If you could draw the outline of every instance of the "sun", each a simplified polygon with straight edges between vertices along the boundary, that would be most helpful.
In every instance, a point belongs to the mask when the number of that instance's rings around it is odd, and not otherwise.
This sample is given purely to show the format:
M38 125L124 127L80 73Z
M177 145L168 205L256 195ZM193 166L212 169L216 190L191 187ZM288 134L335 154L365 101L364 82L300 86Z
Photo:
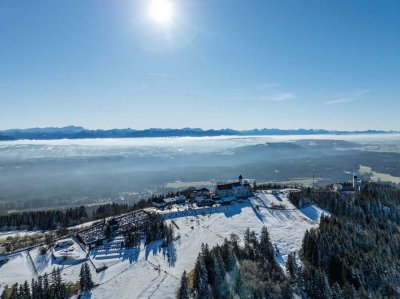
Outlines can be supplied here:
M174 11L174 7L172 1L170 0L150 0L149 13L150 18L154 21L160 24L165 25L171 23L173 16Z

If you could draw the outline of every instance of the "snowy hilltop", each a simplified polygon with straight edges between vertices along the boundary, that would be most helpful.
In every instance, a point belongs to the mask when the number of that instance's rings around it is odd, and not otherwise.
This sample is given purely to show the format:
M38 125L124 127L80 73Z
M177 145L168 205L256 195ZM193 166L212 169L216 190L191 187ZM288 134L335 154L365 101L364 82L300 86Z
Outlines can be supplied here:
M87 248L75 237L60 240L57 247L44 253L37 247L8 255L8 261L0 269L0 290L17 282L29 281L33 278L49 273L54 269L60 269L62 278L67 282L75 283L79 279L82 263L88 263L95 287L91 291L92 298L175 298L183 271L192 271L202 243L206 243L211 247L221 243L232 234L242 235L247 228L259 232L263 226L268 227L275 254L275 259L283 268L289 253L299 251L305 231L318 225L319 220L324 211L312 204L300 210L291 204L287 197L288 191L283 190L278 192L261 191L249 199L233 202L228 205L209 206L196 208L187 204L176 204L165 210L145 209L150 213L156 213L162 216L167 226L173 227L173 238L167 245L163 240L156 240L149 243L142 240L138 245L127 249L121 246L121 236L116 236L100 245Z

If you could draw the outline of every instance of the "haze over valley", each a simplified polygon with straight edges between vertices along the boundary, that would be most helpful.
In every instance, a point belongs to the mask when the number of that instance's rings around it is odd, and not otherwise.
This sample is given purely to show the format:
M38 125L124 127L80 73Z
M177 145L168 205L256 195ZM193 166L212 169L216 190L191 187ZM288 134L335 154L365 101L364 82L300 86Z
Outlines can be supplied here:
M219 181L234 180L241 172L246 178L260 182L272 182L310 186L314 180L316 185L322 185L349 180L353 173L358 173L360 165L370 167L373 171L400 177L400 170L397 162L400 154L399 134L365 134L359 135L236 136L202 137L130 138L119 139L31 140L4 141L0 143L0 201L10 203L6 210L21 210L43 207L50 208L115 201L132 203L153 194L179 190L191 186L209 186ZM362 173L366 180L373 177L372 173Z

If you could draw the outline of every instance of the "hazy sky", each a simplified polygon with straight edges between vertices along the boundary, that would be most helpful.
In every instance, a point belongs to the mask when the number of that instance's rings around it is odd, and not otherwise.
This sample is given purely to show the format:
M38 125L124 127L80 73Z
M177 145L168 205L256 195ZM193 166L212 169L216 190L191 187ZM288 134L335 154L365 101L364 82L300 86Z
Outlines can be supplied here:
M372 0L315 1L221 0L163 0L172 2L172 13L169 23L160 23L149 16L150 0L0 0L0 129L43 126L81 125L90 128L130 128L169 127L235 128L239 129L273 127L280 128L373 129L400 129L400 1Z

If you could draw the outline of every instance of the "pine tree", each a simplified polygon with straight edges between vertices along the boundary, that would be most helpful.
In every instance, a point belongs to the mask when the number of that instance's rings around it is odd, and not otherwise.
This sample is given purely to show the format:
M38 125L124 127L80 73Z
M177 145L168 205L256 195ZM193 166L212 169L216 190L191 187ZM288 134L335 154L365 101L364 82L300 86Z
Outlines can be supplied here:
M325 272L318 270L317 270L315 274L315 281L317 298L326 299L330 299L331 297L331 291L329 283L326 275Z
M224 239L224 242L222 246L221 245L221 249L220 253L224 263L226 273L227 272L229 272L233 270L236 263L236 259L234 254L232 246L229 244L227 239Z
M52 271L51 276L50 294L50 298L63 299L69 298L68 297L68 292L66 286L63 282L61 276L61 271L62 270L58 269Z
M298 268L298 266L296 260L296 254L295 252L291 252L290 254L289 252L288 258L286 264L286 269L287 271L290 275L292 280L295 281L297 280Z
M245 232L244 239L244 252L246 257L252 260L256 259L259 253L259 244L256 235L255 231L251 231L248 227Z
M200 253L199 255L196 262L195 271L195 287L197 291L197 294L199 298L204 298L208 297L208 276L207 269L205 265L203 256Z
M355 289L354 286L350 285L351 284L346 283L342 290L343 298L350 299L357 299L357 294Z
M94 284L92 280L92 277L89 265L86 263L84 264L85 268L87 283L87 289L90 290L93 288Z
M216 253L215 255L219 265L221 276L225 279L226 272L226 268L223 260L221 251L219 247L216 248Z
M40 276L39 275L38 280L36 283L36 291L37 299L41 299L44 298L43 285L43 278L44 277Z
M80 280L81 290L84 292L90 291L93 288L94 284L92 280L92 279L89 265L86 263L83 264L82 264L80 272Z
M357 291L357 297L361 299L362 298L372 298L368 293L363 287L360 287ZM390 290L387 294L386 296L389 298L393 298L396 297L395 288L393 285L393 292Z
M17 283L13 285L12 291L10 295L10 299L19 299L19 284Z
M332 298L333 299L341 299L343 298L342 291L338 283L336 281L333 285L332 290L332 294L331 292Z
M69 297L67 288L65 284L66 283L62 283L60 287L59 294L59 298L62 299L67 299Z
M231 234L230 237L229 243L231 244L235 254L238 255L239 253L239 240L240 240L239 236L235 234Z
M251 258L252 253L251 242L251 235L250 230L248 227L246 230L243 238L244 242L244 249L245 255L249 258Z
M260 245L257 238L256 233L255 231L251 231L250 234L250 243L252 248L252 252L251 255L254 260L258 258L259 254L259 245Z
M239 269L236 275L235 283L234 288L235 292L239 297L240 298L246 298L246 290L244 280L242 274L240 270Z
M201 254L203 258L205 266L207 270L208 277L210 282L213 280L212 276L213 274L211 270L212 270L212 258L211 253L209 249L208 244L202 244L201 247Z
M18 296L17 298L21 299L25 299L25 293L23 287L22 283L21 285L20 283L18 290Z
M87 280L85 271L84 266L84 264L82 264L80 271L80 276L79 274L80 280L80 286L82 291L86 291L86 282Z
M189 289L187 275L186 271L184 271L181 278L181 282L178 297L180 299L189 299Z
M19 286L17 282L16 284L14 284L10 295L10 299L17 299L19 298L18 295Z
M50 287L52 291L50 292L55 296L57 296L58 290L60 286L61 282L61 278L59 275L59 270L53 269L53 271L51 273L51 283Z
M23 285L23 298L26 299L31 299L31 293L29 284L27 280L26 279Z
M48 276L49 275L45 274L43 280L43 288L44 298L46 299L50 299L51 297L51 290L48 278Z
M212 275L211 282L215 285L219 285L224 279L222 268L222 266L219 261L215 253L213 253L212 256L212 262L211 271Z
M34 299L38 298L37 289L37 283L33 278L31 281L31 290L32 298Z
M264 226L261 231L260 242L260 253L263 258L271 262L274 262L274 252L272 244L270 240L269 234L267 228Z

